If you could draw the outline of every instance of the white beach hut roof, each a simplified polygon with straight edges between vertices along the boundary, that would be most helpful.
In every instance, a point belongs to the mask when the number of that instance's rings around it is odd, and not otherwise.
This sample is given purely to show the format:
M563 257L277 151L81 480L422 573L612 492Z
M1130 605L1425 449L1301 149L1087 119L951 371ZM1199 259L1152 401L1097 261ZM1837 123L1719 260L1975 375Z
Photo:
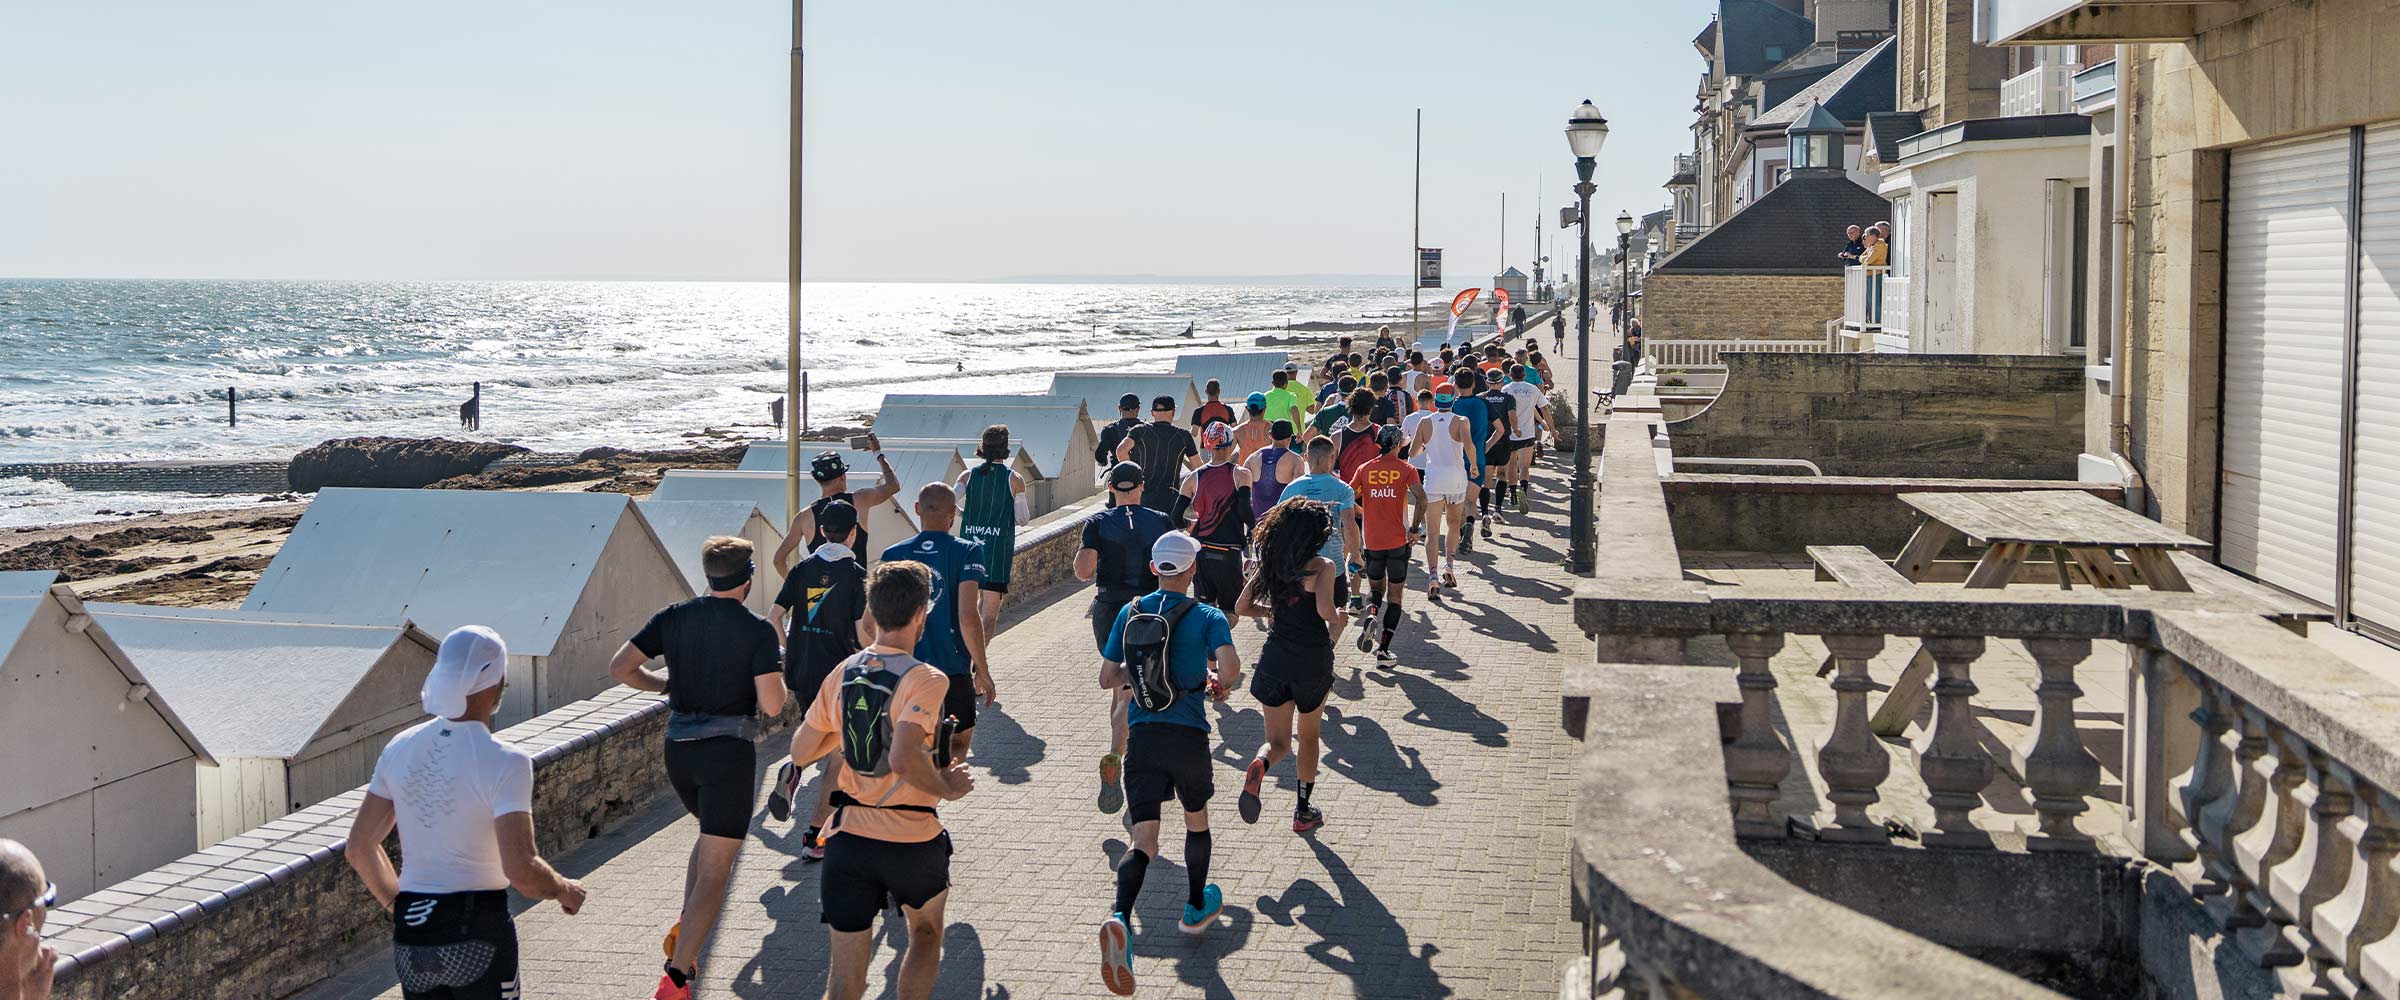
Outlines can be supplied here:
M293 616L94 602L87 608L143 671L164 701L191 719L195 734L214 757L293 758L324 733L334 714L395 646L408 643L421 650L428 664L439 641L411 624L344 624L316 616Z
M6 660L48 601L57 601L69 616L90 614L89 609L66 584L58 583L58 572L50 570L0 571L0 661ZM97 620L85 632L117 669L128 688L155 688L149 678ZM146 702L201 761L215 763L207 748L172 707L156 697ZM21 807L24 803L15 802L12 795L0 793L0 815Z
M875 423L879 440L956 442L962 458L972 457L979 446L983 429L992 424L1007 424L1013 445L1027 457L1043 479L1061 476L1078 444L1087 454L1095 442L1089 440L1089 410L1079 398L1054 396L992 396L886 395ZM1002 399L1029 401L1005 404L992 401Z
M1263 392L1271 387L1272 372L1282 367L1290 359L1286 351L1258 351L1254 352L1196 353L1179 355L1176 360L1176 371L1191 378L1196 391L1203 390L1207 381L1213 378L1219 380L1224 400L1239 409L1240 401L1251 392Z
M707 583L700 555L701 546L711 537L723 535L745 536L754 517L765 525L768 537L780 538L780 519L768 516L750 499L712 500L663 500L654 498L636 504L645 518L676 561L677 566L696 593L706 593Z
M1179 416L1188 418L1188 412L1198 401L1197 388L1190 375L1171 372L1096 372L1079 371L1054 373L1048 394L1082 399L1090 418L1105 421L1117 419L1117 399L1128 392L1141 396L1145 419L1150 400L1160 395L1170 395L1179 399Z
M319 492L242 606L244 611L314 613L362 621L388 621L402 614L436 635L469 623L497 629L513 656L549 656L597 568L617 526L631 512L629 499L621 494L489 491L328 488ZM655 556L672 566L672 556L637 516L645 544L656 547Z

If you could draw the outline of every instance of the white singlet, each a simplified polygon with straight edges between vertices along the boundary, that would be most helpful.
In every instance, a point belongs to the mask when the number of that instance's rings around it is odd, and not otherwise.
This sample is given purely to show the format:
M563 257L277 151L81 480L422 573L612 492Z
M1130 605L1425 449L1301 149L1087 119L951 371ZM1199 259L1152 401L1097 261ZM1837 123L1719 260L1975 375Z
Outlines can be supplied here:
M1412 412L1403 418L1401 425L1404 445L1409 454L1406 460L1422 474L1424 467L1423 452L1415 447L1417 428L1435 412L1427 409Z
M1464 495L1468 485L1463 442L1452 436L1451 428L1467 420L1451 411L1437 410L1428 417L1424 425L1429 428L1429 440L1424 448L1422 457L1426 474L1425 490L1429 496Z
M1539 410L1546 402L1542 391L1524 380L1507 383L1503 391L1514 403L1514 416L1510 435L1511 441L1530 441L1538 435Z
M494 819L512 813L532 811L533 767L531 755L496 740L482 723L432 719L394 737L379 756L368 792L394 802L403 859L397 885L402 891L436 894L501 889L510 887L501 860Z

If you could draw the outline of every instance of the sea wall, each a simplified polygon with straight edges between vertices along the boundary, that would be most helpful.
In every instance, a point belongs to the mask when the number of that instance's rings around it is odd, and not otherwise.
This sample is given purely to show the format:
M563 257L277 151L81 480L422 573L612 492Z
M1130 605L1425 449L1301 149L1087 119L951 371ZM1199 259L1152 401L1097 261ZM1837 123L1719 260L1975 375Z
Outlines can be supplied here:
M363 889L341 856L347 830L364 789L356 789L51 910L46 932L59 951L56 996L62 1000L258 1000L285 996L331 976L356 959L359 947L388 937L388 916ZM666 719L664 697L618 687L501 731L500 737L535 754L537 834L542 851L554 855L598 836L657 802L668 790L658 747ZM1013 586L1022 594L1047 594L1073 586L1072 567L1084 505L1019 533ZM780 739L781 726L760 739Z
M2083 377L2080 359L2060 356L1728 353L1725 387L1714 404L1694 416L1666 425L1678 456L1807 459L1835 476L2003 479L2064 479L2074 477L2083 443Z

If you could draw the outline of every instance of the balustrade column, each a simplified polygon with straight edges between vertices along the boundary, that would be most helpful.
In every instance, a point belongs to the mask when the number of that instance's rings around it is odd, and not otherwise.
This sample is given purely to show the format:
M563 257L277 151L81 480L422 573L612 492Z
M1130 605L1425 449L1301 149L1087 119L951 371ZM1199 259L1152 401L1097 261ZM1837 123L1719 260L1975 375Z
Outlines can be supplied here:
M2240 737L2233 732L2234 713L2228 692L2186 666L2186 677L2202 690L2201 703L2190 716L2201 728L2201 737L2191 768L2176 780L2176 802L2180 805L2179 832L2194 860L2178 868L2187 871L2194 896L2204 897L2225 891L2227 887L2211 864L2222 831L2216 828L2235 793L2235 756Z
M1866 808L1879 800L1879 785L1889 774L1891 763L1883 743L1871 732L1866 697L1877 688L1869 674L1868 663L1886 644L1882 635L1830 635L1822 637L1837 662L1837 675L1830 685L1836 694L1836 716L1827 740L1817 755L1819 771L1828 788L1826 798L1835 804L1834 827L1821 831L1822 840L1883 843L1888 836L1880 825L1867 817Z
M2037 832L2027 843L2032 850L2091 850L2093 839L2075 826L2075 819L2089 808L2086 799L2100 788L2102 765L2082 743L2074 721L2075 702L2083 692L2074 679L2074 668L2091 654L2090 639L2030 639L2024 643L2036 663L2040 678L2034 689L2038 700L2037 726L2030 740L2018 750L2021 772L2038 818Z
M1990 847L1992 837L1974 826L1969 815L1982 803L1981 793L1993 777L1994 765L1980 746L1980 729L1973 719L1971 697L1979 691L1969 674L1971 665L1987 648L1983 637L1930 637L1923 644L1936 663L1938 677L1931 690L1935 699L1933 731L1919 759L1920 776L1929 790L1928 801L1935 813L1935 830L1922 836L1926 845L1948 847Z
M2306 955L2308 974L2294 985L2305 995L2340 996L2341 957L2313 928L2318 910L2341 892L2348 880L2358 846L2344 821L2356 811L2349 771L2326 756L2302 746L2308 775L2296 793L2308 814L2293 864L2277 869L2269 884L2270 895L2290 915L2291 923L2283 929L2293 947Z
M2313 911L2308 924L2313 935L2342 965L2328 977L2332 982L2370 985L2383 996L2400 996L2400 933L2400 876L2400 802L2383 790L2362 785L2355 786L2355 812L2341 821L2345 835L2353 839L2358 849L2342 892Z
M2214 918L2229 931L2262 925L2266 916L2251 904L2251 894L2255 887L2234 848L2235 841L2258 826L2266 811L2267 787L2274 766L2259 763L2269 749L2264 718L2221 692L2221 710L2237 724L2227 737L2231 741L2232 789L2208 807L2199 820L2202 862L2214 885L2196 887L2195 892L2205 897L2222 893L2222 898L2204 901Z
M2271 886L2296 854L2308 825L2307 806L2297 794L2307 775L2306 748L2287 732L2280 732L2254 709L2244 709L2268 736L2268 747L2274 754L2251 763L2264 782L2264 800L2258 822L2234 838L2231 850L2249 884L2243 902L2263 919L2241 935L2245 948L2265 966L2284 967L2300 964L2305 951L2284 932L2293 922L2294 914L2276 899Z
M1742 699L1738 736L1724 749L1736 834L1743 837L1776 838L1783 835L1783 824L1771 808L1780 795L1780 783L1790 770L1790 753L1772 726L1770 698L1777 685L1770 662L1786 643L1781 633L1726 635L1726 642L1739 660L1738 681Z

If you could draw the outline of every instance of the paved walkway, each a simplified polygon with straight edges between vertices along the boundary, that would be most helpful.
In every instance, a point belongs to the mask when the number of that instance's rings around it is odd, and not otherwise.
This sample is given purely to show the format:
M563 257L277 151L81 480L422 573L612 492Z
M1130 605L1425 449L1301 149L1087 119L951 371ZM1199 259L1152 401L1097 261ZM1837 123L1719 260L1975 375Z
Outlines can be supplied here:
M1462 561L1461 592L1436 608L1412 593L1393 671L1344 646L1325 723L1326 755L1315 798L1328 824L1310 837L1289 832L1294 765L1278 764L1259 825L1243 826L1232 809L1243 766L1262 742L1262 716L1246 691L1214 709L1218 764L1213 875L1228 901L1220 925L1201 938L1176 932L1184 886L1177 818L1170 818L1137 915L1136 966L1144 997L1554 998L1561 962L1578 949L1565 880L1574 744L1559 731L1557 688L1564 664L1593 654L1572 620L1563 570L1565 462L1554 454L1539 475L1534 511ZM992 654L1004 704L983 717L974 754L979 788L943 811L957 844L940 997L1100 997L1095 932L1113 897L1113 865L1127 844L1119 819L1094 810L1095 766L1108 737L1082 590L1053 595L996 638ZM572 919L546 903L520 916L527 998L647 998L660 970L659 937L675 913L694 825L667 799L642 818L560 860L592 892L585 911ZM822 996L826 939L819 918L817 869L799 862L796 829L761 823L740 862L723 922L702 965L703 997L812 998ZM396 997L385 952L371 952L349 973L306 994L312 1000ZM880 930L874 975L888 995L897 938ZM1245 664L1254 662L1264 632L1247 622L1234 630Z

